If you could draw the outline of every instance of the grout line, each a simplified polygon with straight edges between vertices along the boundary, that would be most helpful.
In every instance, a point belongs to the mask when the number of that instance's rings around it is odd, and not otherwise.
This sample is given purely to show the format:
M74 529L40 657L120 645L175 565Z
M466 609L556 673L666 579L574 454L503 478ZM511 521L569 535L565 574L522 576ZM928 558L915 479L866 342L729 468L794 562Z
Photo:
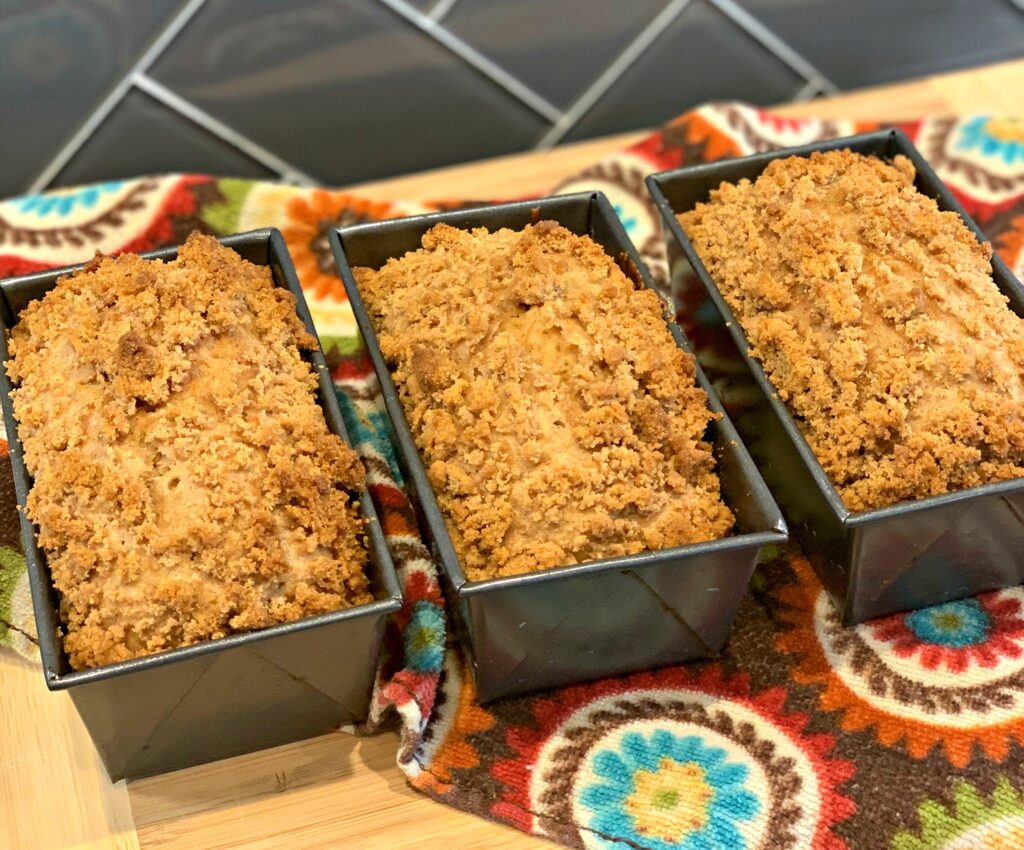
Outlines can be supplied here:
M557 123L562 117L562 112L547 100L457 36L403 0L377 0L382 4L442 45L508 93L521 101L548 121Z
M790 100L797 102L804 102L812 100L818 95L823 93L822 82L821 78L816 78L810 80L801 87Z
M156 100L266 167L274 171L287 181L306 186L318 185L318 181L241 133L220 121L152 78L142 73L137 73L132 80L135 86Z
M133 65L115 85L46 166L31 183L27 190L28 194L38 193L47 188L84 144L129 92L135 76L145 72L153 64L204 4L205 0L189 0L156 37Z
M672 0L640 33L593 82L576 100L535 145L535 149L547 149L555 144L585 115L606 92L672 23L690 4L693 0Z
M823 93L832 94L839 92L839 88L799 53L733 0L706 0L713 6L798 74L809 80L816 81Z
M443 20L459 0L437 0L426 15L433 21L438 23Z

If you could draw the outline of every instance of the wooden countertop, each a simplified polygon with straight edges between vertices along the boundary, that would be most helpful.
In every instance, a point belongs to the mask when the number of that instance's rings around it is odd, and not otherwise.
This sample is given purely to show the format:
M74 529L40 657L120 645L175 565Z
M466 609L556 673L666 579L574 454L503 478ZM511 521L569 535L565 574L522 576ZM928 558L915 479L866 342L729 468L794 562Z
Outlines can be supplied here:
M45 850L52 848L145 848L149 850L264 848L279 850L320 847L383 848L387 850L484 847L502 850L549 848L553 845L436 803L410 790L394 763L398 736L392 731L359 740L340 733L158 777L110 784L66 693L48 693L39 669L8 652L0 652L0 849ZM779 108L786 115L901 120L927 115L984 113L1024 117L1024 61L1016 61ZM501 198L539 192L644 134L630 133L536 153L517 155L352 187L353 191L379 198Z

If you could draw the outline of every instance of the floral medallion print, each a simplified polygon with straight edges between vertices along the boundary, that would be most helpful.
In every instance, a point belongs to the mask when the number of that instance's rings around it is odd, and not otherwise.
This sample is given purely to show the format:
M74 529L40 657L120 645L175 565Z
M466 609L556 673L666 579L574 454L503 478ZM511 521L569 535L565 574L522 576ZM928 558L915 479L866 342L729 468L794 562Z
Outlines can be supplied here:
M876 123L808 119L800 120L788 119L765 111L739 104L725 103L705 107L698 111L703 119L721 135L733 140L738 149L737 155L769 151L780 148L797 146L820 140L840 137L878 128Z
M468 670L460 656L455 653L446 653L443 675L438 690L433 719L411 755L406 770L413 785L421 790L436 796L448 795L453 789L456 772L470 770L481 765L483 757L470 741L473 735L487 731L496 724L492 713L476 704L475 692Z
M1011 207L999 213L986 223L995 249L1018 279L1024 278L1024 211Z
M404 660L409 668L418 672L439 672L443 660L445 640L445 622L443 609L431 600L418 600L412 607L411 615L404 631Z
M272 192L255 191L248 196L243 207L243 217L258 215L261 208L269 204L277 209L278 224L287 243L324 351L330 363L338 357L357 354L361 344L354 316L349 306L343 285L336 271L328 239L329 232L336 228L410 214L404 207L387 203L379 203L347 194L319 189L299 190L289 187L278 187Z
M597 748L585 767L596 779L583 787L578 805L590 811L589 823L599 840L605 836L622 837L628 845L656 850L740 850L748 845L740 829L758 815L763 805L758 796L746 787L750 769L741 761L729 759L725 748L710 746L705 736L676 734L664 728L655 728L648 737L637 731L624 732L609 748ZM604 843L613 847L621 842L611 839Z
M181 243L196 228L220 235L273 226L285 232L340 398L346 425L366 468L368 486L402 585L404 603L387 627L366 730L397 714L401 730L396 760L414 788L444 803L576 848L643 850L1020 850L1024 847L1024 589L1014 588L843 629L809 566L793 545L762 559L719 659L479 705L473 686L471 660L459 648L433 561L404 488L379 391L333 265L325 235L335 226L465 205L467 199L378 201L341 192L249 180L181 175L111 182L0 202L0 277L88 260L95 252L142 251ZM742 104L722 102L691 110L636 144L564 181L558 190L603 190L659 282L667 281L667 249L642 179L651 172L877 128L875 123L789 119ZM1024 273L1024 140L1019 118L933 118L901 125L1018 276ZM0 455L0 645L37 659L32 610L11 473ZM701 311L698 287L673 292L681 324L706 347L715 330ZM711 352L719 393L742 412L747 397Z
M1024 607L1020 598L999 592L986 594L974 599L959 600L925 609L892 616L870 623L868 630L870 635L881 644L890 643L894 654L900 658L915 658L927 670L946 670L956 673L964 673L974 664L991 670L1003 659L1018 660L1024 651Z
M20 551L5 545L0 545L0 646L7 645L26 656L33 657L38 654L35 626L27 569L24 557Z
M673 167L734 157L741 155L741 149L737 141L725 134L720 133L704 114L702 110L696 110L667 123L660 134L643 142L638 146L642 149L655 145L658 153L669 160L666 167Z
M676 668L567 689L554 698L538 698L533 707L535 726L512 727L506 735L517 758L496 763L492 773L506 785L501 801L492 808L495 816L564 842L589 848L644 848L648 850L779 850L839 850L847 845L831 828L851 815L855 807L842 793L842 785L854 774L853 764L831 756L833 736L806 733L807 716L784 711L786 692L779 688L752 695L745 675L727 677L714 665L698 673Z
M175 241L177 218L191 215L196 205L196 199L190 188L198 182L195 178L177 176L113 182L92 186L63 189L51 194L22 197L0 202L0 277L86 261L97 252L111 253L123 250L145 251Z
M1015 199L1024 186L1024 156L1020 121L982 117L976 117L965 121L948 118L931 119L921 122L915 141L923 156L962 201L968 201L968 206L1003 205Z
M790 627L776 638L778 649L799 656L793 674L795 681L822 685L820 704L825 711L840 712L840 727L849 732L871 729L880 744L904 748L912 758L921 759L938 747L954 767L965 767L979 751L995 761L1005 760L1013 743L1024 743L1024 630L1020 618L1024 589L1015 588L887 618L851 628L842 628L837 614L804 558L795 557L792 563L800 580L778 591L784 607L781 616Z
M102 197L120 191L125 181L111 181L85 186L58 190L42 194L29 195L11 199L7 201L22 214L31 213L42 219L52 216L58 218L66 218L78 209L94 209Z
M386 203L379 203L342 193L323 190L314 190L296 195L289 200L286 207L286 220L281 229L290 249L295 266L304 288L312 298L346 302L345 292L335 270L334 260L328 241L328 233L336 228L393 217L392 206Z
M983 794L967 781L957 780L954 784L951 806L937 800L927 800L918 807L920 830L902 830L895 835L890 850L1018 850L1024 846L1024 795L1006 775L999 775L991 795Z
M962 151L976 151L986 158L999 160L1009 166L1024 162L1024 120L1012 118L977 117L966 122L961 126L956 144L957 148Z

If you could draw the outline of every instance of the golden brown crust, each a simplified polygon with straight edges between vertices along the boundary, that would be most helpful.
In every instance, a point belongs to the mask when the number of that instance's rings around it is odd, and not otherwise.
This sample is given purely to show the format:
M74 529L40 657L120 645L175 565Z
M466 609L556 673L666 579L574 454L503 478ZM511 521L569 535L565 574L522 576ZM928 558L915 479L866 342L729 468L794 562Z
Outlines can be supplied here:
M979 243L956 213L939 211L934 201L915 190L913 165L902 156L890 163L844 151L774 160L754 183L722 184L709 201L678 218L745 332L755 355L799 423L810 445L850 510L864 510L1024 475L1024 425L1020 413L1024 392L1024 325L992 281L991 246Z
M75 669L91 667L369 601L361 521L349 492L361 486L363 471L354 452L329 431L314 395L317 379L299 351L315 344L296 316L293 296L273 283L268 269L247 263L209 237L192 235L174 262L146 261L132 254L94 262L83 272L60 279L55 289L23 310L11 334L8 370L17 387L12 394L27 466L35 480L27 504L60 597L66 650Z
M638 291L598 245L549 221L522 230L464 231L441 224L423 236L422 249L390 261L380 270L354 270L465 572L473 581L722 537L733 519L720 498L712 453L702 438L710 418L705 393L696 385L693 359L676 346L664 322L662 306L654 292Z

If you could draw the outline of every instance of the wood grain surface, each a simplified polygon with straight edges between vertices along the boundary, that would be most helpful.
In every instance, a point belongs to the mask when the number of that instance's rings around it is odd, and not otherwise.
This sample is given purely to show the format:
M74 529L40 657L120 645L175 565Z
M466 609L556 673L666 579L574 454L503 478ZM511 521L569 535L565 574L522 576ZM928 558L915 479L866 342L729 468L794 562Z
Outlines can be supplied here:
M398 736L392 731L361 739L336 734L158 777L110 784L66 693L48 693L39 669L8 652L0 652L0 849L5 850L95 849L194 850L331 848L405 850L460 850L467 847L506 850L552 847L546 842L440 805L410 790L394 762ZM929 115L985 113L1024 117L1024 61L1017 61L780 108L787 115L899 120ZM375 198L504 198L540 192L643 134L633 133L567 146L547 152L507 157L352 187Z

